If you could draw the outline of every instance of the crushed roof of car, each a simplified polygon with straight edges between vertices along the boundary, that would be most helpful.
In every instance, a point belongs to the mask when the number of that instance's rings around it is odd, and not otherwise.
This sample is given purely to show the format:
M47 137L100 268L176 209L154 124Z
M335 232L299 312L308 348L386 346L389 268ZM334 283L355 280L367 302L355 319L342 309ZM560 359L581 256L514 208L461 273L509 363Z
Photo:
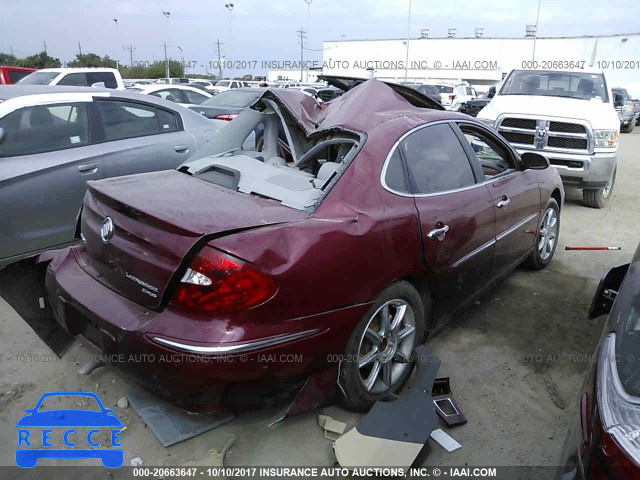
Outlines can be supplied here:
M433 120L453 117L458 118L461 114L454 114L442 110L419 107L414 105L394 90L394 87L374 79L370 79L352 88L341 96L324 105L318 104L314 99L300 91L287 89L275 90L267 90L261 98L271 98L276 97L289 111L308 135L335 127L342 127L353 131L366 132L388 120L403 116L419 116L424 119L426 114Z

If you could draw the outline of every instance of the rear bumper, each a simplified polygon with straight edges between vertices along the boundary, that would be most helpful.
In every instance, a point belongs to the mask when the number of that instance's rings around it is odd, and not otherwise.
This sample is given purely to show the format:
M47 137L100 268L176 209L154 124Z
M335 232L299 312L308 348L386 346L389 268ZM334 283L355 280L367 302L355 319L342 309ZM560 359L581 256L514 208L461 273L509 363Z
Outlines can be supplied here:
M561 177L564 184L572 187L592 189L601 188L607 185L611 179L617 164L617 152L588 154L578 154L567 152L553 152L542 150L532 150L517 148L518 153L522 154L528 151L542 154L548 158L552 166L556 168Z
M371 305L363 304L310 316L275 323L262 321L245 314L241 321L228 318L213 319L191 316L185 311L168 307L159 312L147 309L123 297L94 280L77 263L84 260L82 246L61 251L49 264L46 277L48 297L56 318L65 329L99 354L100 358L149 390L187 409L195 411L215 410L224 404L227 408L227 394L237 386L254 387L258 391L272 392L304 375L328 367L331 354L341 353L353 328Z

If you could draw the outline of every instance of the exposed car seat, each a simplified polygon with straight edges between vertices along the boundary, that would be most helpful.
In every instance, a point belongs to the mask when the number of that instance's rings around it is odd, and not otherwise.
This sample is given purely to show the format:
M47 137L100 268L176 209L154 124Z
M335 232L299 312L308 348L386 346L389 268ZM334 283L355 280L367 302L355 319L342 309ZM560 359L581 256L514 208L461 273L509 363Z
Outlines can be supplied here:
M334 162L325 162L320 168L318 172L316 177L319 181L326 182L333 174L337 172L339 168L339 164Z

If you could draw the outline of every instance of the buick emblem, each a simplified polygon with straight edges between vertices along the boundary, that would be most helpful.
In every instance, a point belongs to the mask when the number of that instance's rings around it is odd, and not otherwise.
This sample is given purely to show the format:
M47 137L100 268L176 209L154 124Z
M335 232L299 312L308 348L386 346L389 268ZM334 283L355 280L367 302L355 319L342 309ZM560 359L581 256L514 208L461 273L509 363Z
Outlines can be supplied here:
M101 237L103 242L106 243L112 238L115 230L115 228L112 218L107 216L104 220L101 230Z

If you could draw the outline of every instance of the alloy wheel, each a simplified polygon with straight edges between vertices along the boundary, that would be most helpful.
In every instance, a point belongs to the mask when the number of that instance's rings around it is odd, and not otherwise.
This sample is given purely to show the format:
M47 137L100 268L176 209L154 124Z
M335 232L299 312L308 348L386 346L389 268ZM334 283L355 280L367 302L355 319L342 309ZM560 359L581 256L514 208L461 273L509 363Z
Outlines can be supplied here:
M558 215L555 209L551 208L548 208L544 215L538 238L538 252L541 259L546 260L553 254L558 233Z
M416 321L414 311L406 301L399 299L395 299L387 302L377 309L370 319L360 339L358 351L358 367L360 379L365 390L371 394L379 394L391 390L411 365L411 355L415 346L416 334Z

